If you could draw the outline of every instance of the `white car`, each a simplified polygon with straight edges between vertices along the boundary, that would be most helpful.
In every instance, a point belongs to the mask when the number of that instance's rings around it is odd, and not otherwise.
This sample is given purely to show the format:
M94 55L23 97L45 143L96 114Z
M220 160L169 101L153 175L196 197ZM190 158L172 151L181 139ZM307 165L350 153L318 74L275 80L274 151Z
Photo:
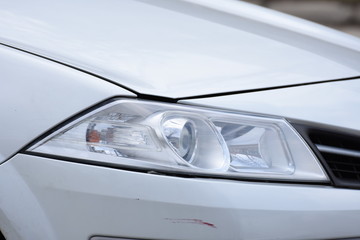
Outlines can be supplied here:
M0 240L96 240L147 239L188 240L205 239L360 239L360 39L302 20L236 0L92 0L88 1L2 0L0 6L0 204Z

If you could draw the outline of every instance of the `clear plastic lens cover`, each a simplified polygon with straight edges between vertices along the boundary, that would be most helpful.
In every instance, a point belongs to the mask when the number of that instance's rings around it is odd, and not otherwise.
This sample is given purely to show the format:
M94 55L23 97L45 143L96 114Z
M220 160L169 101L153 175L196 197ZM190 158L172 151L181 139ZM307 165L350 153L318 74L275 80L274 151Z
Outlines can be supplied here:
M240 177L264 179L278 179L312 181L327 181L327 177L317 160L302 139L284 119L250 114L229 112L177 104L170 104L147 101L124 99L120 99L99 108L81 117L32 146L29 150L33 152L82 159L86 161L137 168L154 171L183 173L197 175L208 175L226 177Z

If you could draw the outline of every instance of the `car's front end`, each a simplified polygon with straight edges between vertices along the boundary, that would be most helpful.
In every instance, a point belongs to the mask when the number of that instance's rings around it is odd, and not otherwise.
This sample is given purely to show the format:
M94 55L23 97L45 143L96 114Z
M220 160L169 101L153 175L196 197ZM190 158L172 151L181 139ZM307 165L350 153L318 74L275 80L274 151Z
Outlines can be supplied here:
M44 239L89 239L93 240L152 239L355 239L360 237L360 113L358 109L360 104L360 45L359 40L316 25L236 1L160 1L110 1L50 2L41 1L37 4L6 2L0 12L0 68L2 73L0 95L0 230L5 240ZM66 12L68 17L60 16L56 12Z

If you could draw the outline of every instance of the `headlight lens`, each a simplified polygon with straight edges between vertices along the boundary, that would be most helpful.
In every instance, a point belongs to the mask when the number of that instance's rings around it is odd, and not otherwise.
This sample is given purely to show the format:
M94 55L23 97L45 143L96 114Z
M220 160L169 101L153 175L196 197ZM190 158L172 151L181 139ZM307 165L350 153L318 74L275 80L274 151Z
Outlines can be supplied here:
M82 159L86 161L130 167L162 172L183 173L195 175L208 175L212 176L267 179L313 181L323 182L328 180L327 176L309 148L302 139L284 119L280 118L216 110L176 104L170 104L147 101L124 99L120 99L99 108L92 112L85 115L33 145L29 150L33 152Z
M172 117L174 118L167 119L163 122L162 126L162 130L166 140L179 156L185 160L185 161L192 162L194 158L194 151L197 147L197 131L195 131L195 127L193 122L188 119L180 117L181 118L176 118Z

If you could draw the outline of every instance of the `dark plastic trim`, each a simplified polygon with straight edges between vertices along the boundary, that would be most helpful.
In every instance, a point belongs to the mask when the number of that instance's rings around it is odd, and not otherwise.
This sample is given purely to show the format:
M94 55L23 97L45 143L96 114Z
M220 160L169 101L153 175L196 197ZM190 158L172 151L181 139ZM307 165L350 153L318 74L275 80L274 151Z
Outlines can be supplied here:
M334 187L345 188L360 189L360 183L355 183L351 181L340 179L334 175L331 169L326 161L318 149L315 145L310 138L310 135L316 133L332 135L338 135L344 138L355 139L359 139L359 145L360 143L360 131L353 130L320 124L316 123L312 123L304 121L292 120L288 120L291 124L299 133L304 139L320 161L325 170L330 178L330 179Z
M6 240L4 236L0 230L0 240Z

